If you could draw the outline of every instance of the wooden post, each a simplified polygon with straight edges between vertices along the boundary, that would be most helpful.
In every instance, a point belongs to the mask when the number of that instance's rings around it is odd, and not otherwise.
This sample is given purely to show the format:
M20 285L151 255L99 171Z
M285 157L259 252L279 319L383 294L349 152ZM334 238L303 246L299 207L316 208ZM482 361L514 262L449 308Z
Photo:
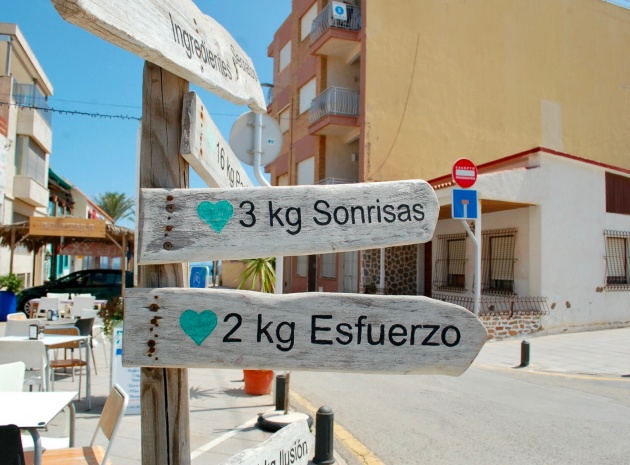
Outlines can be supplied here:
M187 188L189 183L188 165L179 154L183 100L189 86L188 82L149 62L145 62L143 76L143 99L141 144L139 170L140 187ZM189 465L191 461L188 386L188 369L167 368L143 368L141 372L142 465ZM144 266L139 269L141 287L184 287L184 269L182 264ZM130 333L123 337L137 337Z

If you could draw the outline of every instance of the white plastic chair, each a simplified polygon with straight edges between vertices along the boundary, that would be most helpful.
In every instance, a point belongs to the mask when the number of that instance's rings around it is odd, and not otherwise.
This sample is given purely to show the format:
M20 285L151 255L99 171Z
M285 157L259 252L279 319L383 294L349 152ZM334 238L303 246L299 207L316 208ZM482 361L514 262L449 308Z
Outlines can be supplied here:
M81 317L81 312L84 310L93 310L95 303L95 297L91 296L75 296L72 300L71 312L74 317Z
M5 336L10 336L29 337L29 327L35 324L39 326L40 322L38 320L28 319L23 320L7 320L5 330Z
M23 320L27 319L26 314L23 312L20 311L15 313L9 314L7 316L7 321L12 320Z
M19 392L23 391L26 364L21 361L17 362L8 363L0 365L0 392Z
M58 298L60 300L70 300L70 296L69 293L48 293L47 292L46 297L54 298Z
M4 364L19 361L25 363L24 385L28 385L32 390L32 385L39 385L41 390L48 391L48 385L46 377L47 357L45 343L40 340L24 340L22 341L0 341L0 364Z
M60 310L60 299L56 297L42 297L39 302L37 309L37 313L34 317L46 317L47 311L50 310Z
M47 450L43 452L42 459L42 463L60 463L77 465L80 464L106 464L114 442L118 430L125 413L128 404L129 398L119 385L115 385L112 389L103 408L96 430L88 447L75 447L59 449ZM108 441L106 448L95 444L99 431L105 436ZM33 451L25 451L24 455L27 463L32 463L33 459Z

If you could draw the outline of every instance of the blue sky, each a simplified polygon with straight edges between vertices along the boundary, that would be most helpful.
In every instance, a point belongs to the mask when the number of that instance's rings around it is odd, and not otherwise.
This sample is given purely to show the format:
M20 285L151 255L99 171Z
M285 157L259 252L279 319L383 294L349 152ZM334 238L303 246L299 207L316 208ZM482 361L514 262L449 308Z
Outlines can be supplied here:
M109 115L141 116L143 60L63 20L54 8L50 0L0 0L0 22L17 23L53 86L55 94L48 101L53 109ZM53 116L53 148L50 160L52 169L92 198L107 191L122 192L133 198L135 194L137 141L139 122L135 120L72 115L55 112ZM225 27L252 60L261 82L271 83L273 78L273 63L266 53L275 32L291 11L291 0L195 0L198 7ZM199 94L224 138L228 140L231 127L239 115L250 110L245 106L236 106L195 86L190 87ZM191 171L191 187L206 187L204 183ZM253 173L247 166L252 180L257 184Z

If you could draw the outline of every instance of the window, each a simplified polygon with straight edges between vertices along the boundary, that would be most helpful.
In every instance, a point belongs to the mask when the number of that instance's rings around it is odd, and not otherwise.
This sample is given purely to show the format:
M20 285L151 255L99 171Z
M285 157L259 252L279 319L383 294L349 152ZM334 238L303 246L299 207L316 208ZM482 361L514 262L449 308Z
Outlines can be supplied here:
M308 261L308 256L299 256L297 257L296 258L296 272L297 276L302 277L306 277L307 275Z
M299 114L302 114L310 109L311 103L316 95L316 81L317 80L313 79L307 83L299 89Z
M606 196L606 212L611 213L623 214L630 215L630 178L606 172L605 176Z
M297 185L313 185L315 182L315 174L314 170L315 166L315 157L311 157L304 160L297 165Z
M307 39L310 35L312 27L313 22L317 16L317 2L315 2L307 12L301 17L300 22L300 41Z
M285 109L279 113L279 126L281 130L282 134L283 133L287 132L290 128L291 116L290 107Z
M15 163L16 175L27 176L33 179L41 185L47 187L46 157L46 153L32 140L27 136L18 136L16 144Z
M327 278L336 279L336 271L337 259L336 261L337 256L334 252L329 254L324 254L321 256L322 270L322 278Z
M289 176L288 174L284 174L277 177L277 186L288 186L289 184Z
M482 292L493 294L514 294L514 279L515 247L516 229L504 229L501 230L482 231L482 279L481 284Z
M283 46L280 52L279 61L279 72L286 68L291 61L291 41L290 41L284 46Z
M605 231L606 245L606 287L609 289L630 290L630 277L628 271L630 263L629 244L630 236L630 232L614 231Z
M438 236L438 247L434 278L434 287L441 290L461 292L465 291L465 273L466 251L466 233L461 234L443 235Z

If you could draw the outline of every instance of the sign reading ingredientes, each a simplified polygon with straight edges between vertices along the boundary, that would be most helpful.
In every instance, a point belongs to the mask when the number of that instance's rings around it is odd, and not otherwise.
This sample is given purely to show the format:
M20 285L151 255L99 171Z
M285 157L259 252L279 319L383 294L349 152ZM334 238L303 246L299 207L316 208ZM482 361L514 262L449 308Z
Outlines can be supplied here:
M266 108L263 92L251 60L226 30L218 22L206 15L190 0L52 0L53 5L64 19L171 72L178 76L202 87L237 105L248 105L253 112L264 113Z
M253 187L254 185L247 175L240 162L214 123L198 95L194 92L189 92L184 99L183 110L182 137L180 151L182 155L204 182L210 187L226 188L243 187Z
M331 293L270 294L249 291L207 289L158 288L154 289L133 288L125 291L125 330L134 335L123 339L123 366L279 369L372 372L384 373L460 375L469 367L486 340L487 332L482 323L468 310L453 304L419 296L391 296Z
M139 264L193 262L206 260L241 259L274 256L319 254L422 243L431 240L437 221L440 206L434 191L424 180L391 182L228 189L141 189L140 199L142 215L139 219Z

